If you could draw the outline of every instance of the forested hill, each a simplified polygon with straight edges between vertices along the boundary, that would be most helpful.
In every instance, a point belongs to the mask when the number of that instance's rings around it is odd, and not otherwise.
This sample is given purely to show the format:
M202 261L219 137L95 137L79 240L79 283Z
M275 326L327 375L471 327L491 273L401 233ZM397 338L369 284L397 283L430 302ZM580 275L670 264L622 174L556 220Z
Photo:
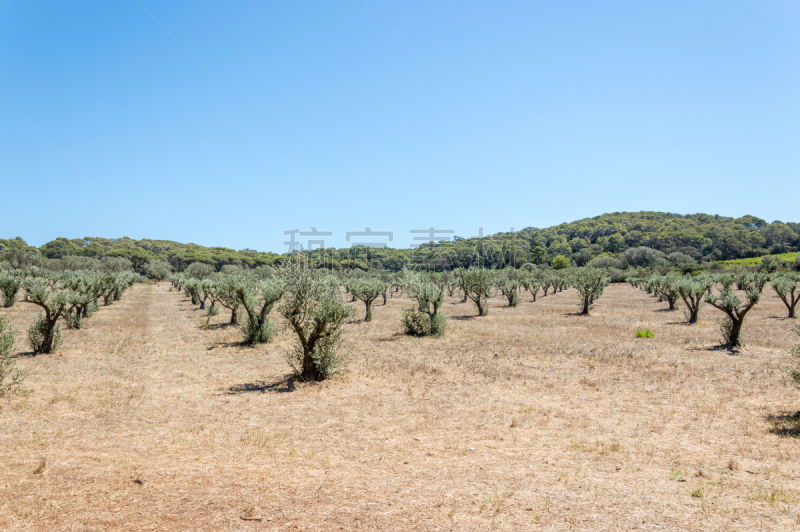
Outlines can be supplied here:
M599 256L621 256L627 249L645 246L667 254L679 253L695 260L708 262L753 257L800 250L800 223L768 222L753 216L734 218L702 214L684 215L654 212L621 213L606 214L542 229L529 227L514 233L501 233L479 239L454 237L453 241L425 245L417 249L381 249L361 247L310 251L320 264L330 268L361 268L398 270L407 265L417 265L439 269L480 264L487 267L521 266L526 263L543 264L561 254L580 266ZM167 261L180 271L190 263L199 261L212 264L218 269L227 264L253 267L272 264L281 260L280 254L248 250L236 250L159 240L121 238L117 239L97 238L70 239L60 238L45 244L38 249L27 245L22 238L0 240L6 258L11 250L28 250L50 259L78 256L98 258L109 256L128 258L138 271L149 261L156 259Z

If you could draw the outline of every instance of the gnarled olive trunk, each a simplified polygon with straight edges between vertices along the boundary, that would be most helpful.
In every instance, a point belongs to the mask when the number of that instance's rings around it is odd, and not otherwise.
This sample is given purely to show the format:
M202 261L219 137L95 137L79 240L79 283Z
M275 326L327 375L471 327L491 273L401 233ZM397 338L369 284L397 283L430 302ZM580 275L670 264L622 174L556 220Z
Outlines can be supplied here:
M583 297L583 302L582 306L581 315L589 315L590 308L592 301L592 297L587 295L587 296Z
M728 347L742 347L741 332L744 316L736 319L731 316L731 327L730 334L728 339Z
M324 376L317 367L314 361L313 355L317 342L321 339L325 327L325 323L320 322L307 338L302 329L298 324L292 324L300 340L303 351L302 370L300 378L305 381L316 381L323 380Z

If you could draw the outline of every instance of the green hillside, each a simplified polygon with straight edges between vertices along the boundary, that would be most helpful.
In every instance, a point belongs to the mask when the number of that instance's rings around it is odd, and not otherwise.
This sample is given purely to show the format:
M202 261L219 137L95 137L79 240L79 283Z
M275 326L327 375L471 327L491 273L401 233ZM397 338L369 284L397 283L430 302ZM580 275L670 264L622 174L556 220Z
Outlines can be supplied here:
M771 223L750 215L737 218L703 214L684 215L655 212L620 212L606 214L546 228L529 227L513 233L501 233L479 239L454 237L453 241L422 245L419 249L380 249L363 247L317 250L309 252L329 268L361 268L398 270L408 265L418 265L438 269L481 264L488 267L520 266L526 263L542 264L561 254L580 266L599 256L619 256L629 249L645 246L666 254L680 253L697 261L745 261L740 263L759 263L761 256L771 254L790 254L800 251L800 224L775 221ZM280 254L243 249L239 250L149 239L135 240L126 237L115 239L86 237L81 239L59 238L45 244L38 249L28 246L21 238L0 240L2 249L30 249L47 258L60 258L72 255L93 257L114 256L129 258L138 271L149 260L158 259L168 261L180 272L190 263L199 261L214 265L218 269L227 264L253 267L272 264L282 259Z

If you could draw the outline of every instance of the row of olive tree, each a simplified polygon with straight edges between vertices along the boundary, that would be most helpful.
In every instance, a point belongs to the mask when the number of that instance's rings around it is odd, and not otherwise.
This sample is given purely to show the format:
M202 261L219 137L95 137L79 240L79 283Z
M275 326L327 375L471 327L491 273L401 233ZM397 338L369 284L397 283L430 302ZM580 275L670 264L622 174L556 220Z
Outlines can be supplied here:
M56 272L37 269L36 276L24 276L24 272L16 272L3 277L0 282L4 296L4 306L9 307L16 303L18 291L22 291L21 302L34 304L41 308L41 312L28 329L28 341L34 353L49 353L58 348L61 341L61 332L58 322L63 319L69 328L81 328L84 319L88 318L98 306L98 301L102 298L105 306L120 298L123 292L133 283L135 276L129 271L103 273L89 270Z
M685 315L689 324L697 323L700 309L705 302L725 314L721 327L724 344L730 347L743 346L742 329L745 317L760 300L765 287L768 281L787 309L789 318L794 318L797 305L800 300L800 274L792 272L769 275L763 272L754 272L742 270L734 273L689 275L652 275L646 278L633 278L627 279L631 284L669 303L669 310L675 310L675 301L682 300L685 306Z
M322 270L313 268L303 256L292 257L277 268L231 274L187 268L186 273L169 277L174 286L204 308L206 302L210 300L209 313L219 304L231 310L231 322L239 325L244 342L251 345L273 341L281 326L288 328L296 334L297 342L287 356L287 360L300 379L307 380L322 380L338 372L344 363L342 349L342 328L346 319L352 315L353 309L343 301L339 279ZM358 285L350 288L367 299L367 316L371 317L370 305L375 298L376 286L368 287ZM279 324L269 316L274 308L283 321Z

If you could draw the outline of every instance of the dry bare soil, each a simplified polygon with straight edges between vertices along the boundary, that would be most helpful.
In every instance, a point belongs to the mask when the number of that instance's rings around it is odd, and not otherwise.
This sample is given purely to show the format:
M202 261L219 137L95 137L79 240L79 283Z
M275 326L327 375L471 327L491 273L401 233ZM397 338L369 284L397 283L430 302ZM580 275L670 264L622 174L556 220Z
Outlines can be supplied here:
M769 290L745 322L746 348L734 353L717 348L719 312L707 305L697 326L683 325L681 313L663 311L666 305L626 285L610 286L590 317L577 316L575 293L567 291L508 309L494 299L489 317L477 318L471 305L449 299L443 307L452 316L446 336L437 340L400 336L400 312L411 303L399 297L375 308L373 321L346 324L349 372L323 383L292 383L284 355L294 339L287 330L272 345L242 347L225 313L214 318L208 330L200 325L201 312L167 284L133 286L117 304L99 310L81 331L65 331L65 342L58 354L30 356L21 333L17 348L31 394L0 401L0 529L56 531L193 530L800 530L800 470L790 414L800 409L800 393L788 385L783 369L794 338L782 304ZM38 310L20 303L4 311L23 332ZM656 338L634 339L634 331L649 327Z

